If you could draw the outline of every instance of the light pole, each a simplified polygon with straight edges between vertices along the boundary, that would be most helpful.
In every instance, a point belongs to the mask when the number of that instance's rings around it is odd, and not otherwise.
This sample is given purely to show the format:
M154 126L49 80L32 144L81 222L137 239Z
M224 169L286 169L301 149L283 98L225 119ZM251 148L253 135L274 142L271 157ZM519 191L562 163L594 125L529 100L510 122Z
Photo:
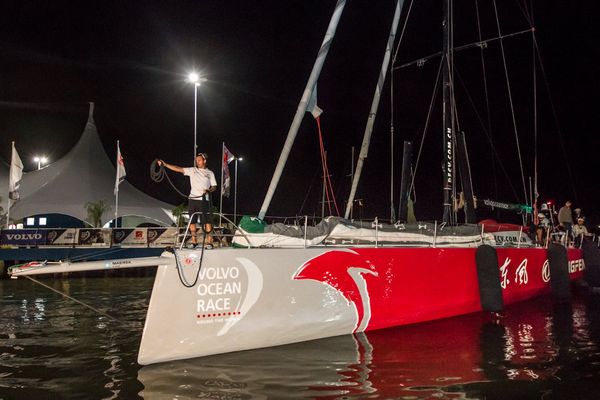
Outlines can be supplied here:
M193 157L194 167L195 165L195 160L197 152L197 92L198 88L201 84L201 83L206 81L206 79L199 76L199 73L193 72L188 75L188 81L194 84L194 148L193 153L194 151Z
M235 160L234 182L234 218L233 220L234 224L237 224L237 220L236 222L237 216L237 178L238 164L238 160L243 162L243 157L236 157Z
M42 165L42 164L46 164L48 161L47 157L43 156L39 157L40 156L35 156L33 160L37 163L37 169L40 170Z

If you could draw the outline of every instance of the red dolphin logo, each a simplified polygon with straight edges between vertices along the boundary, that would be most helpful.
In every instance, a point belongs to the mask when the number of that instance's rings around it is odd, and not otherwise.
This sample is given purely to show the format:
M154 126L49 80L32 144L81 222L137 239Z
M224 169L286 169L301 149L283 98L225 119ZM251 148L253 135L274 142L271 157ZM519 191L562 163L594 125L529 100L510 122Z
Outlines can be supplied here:
M364 275L378 276L375 266L363 255L354 250L346 249L342 250L335 250L326 252L304 263L295 274L293 279L309 279L324 283L338 291L350 302L355 306L357 317L357 323L353 331L363 331L367 328L371 315L370 299L366 281Z

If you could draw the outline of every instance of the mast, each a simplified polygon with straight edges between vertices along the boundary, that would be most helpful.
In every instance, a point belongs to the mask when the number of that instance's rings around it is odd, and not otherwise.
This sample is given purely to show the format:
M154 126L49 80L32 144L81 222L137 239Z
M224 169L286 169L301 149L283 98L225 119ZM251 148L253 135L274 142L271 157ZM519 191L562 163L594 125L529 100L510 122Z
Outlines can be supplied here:
M443 222L447 224L451 222L452 206L452 194L454 170L453 171L454 160L453 135L453 117L454 109L452 106L452 79L451 75L452 57L451 45L452 35L452 13L451 0L444 0L443 40L443 103L442 107L443 111L443 162L442 166L443 178Z
M338 0L316 60L291 125L273 176L266 195L258 215L260 219L264 219L277 186L301 123L312 93L321 71L336 31L338 23L346 2L345 0Z
M412 142L408 141L404 141L402 164L400 193L398 219L399 222L408 222L408 204L410 188L412 157Z
M389 37L378 81L375 90L370 111L365 130L354 177L351 190L346 207L344 218L349 218L349 217L360 178L364 161L367 157L368 150L371 136L379 104L381 91L383 87L389 63L397 29L404 0L398 0L397 2Z

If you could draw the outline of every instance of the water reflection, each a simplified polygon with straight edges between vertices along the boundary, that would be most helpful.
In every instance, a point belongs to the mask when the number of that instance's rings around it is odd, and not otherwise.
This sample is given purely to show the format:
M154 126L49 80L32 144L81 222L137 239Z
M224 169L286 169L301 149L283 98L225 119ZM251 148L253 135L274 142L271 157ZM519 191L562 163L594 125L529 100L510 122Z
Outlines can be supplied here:
M144 278L109 278L51 282L53 286L115 317L114 321L28 282L0 281L0 398L34 398L171 399L175 398L254 399L310 398L319 399L370 398L438 399L461 398L553 398L597 398L600 370L600 297L574 296L572 305L555 305L549 296L509 307L501 323L492 323L481 313L441 321L291 345L162 364L140 368L136 360L152 280Z
M229 399L306 397L324 399L374 395L385 398L474 398L490 396L491 391L509 394L513 387L535 396L553 394L553 383L572 377L564 376L564 370L577 361L588 363L595 355L596 342L592 342L585 303L555 306L548 297L510 307L500 324L486 321L486 316L477 314L429 323L278 347L161 364L142 368L137 377L146 387L140 394L149 398L177 397L182 398L225 398ZM595 323L600 325L600 309L595 308ZM594 375L599 374L597 365L593 370ZM513 386L498 387L503 382Z
M139 367L135 362L139 340L147 307L146 303L153 280L105 279L63 281L55 280L43 280L49 285L106 312L114 311L117 320L111 320L44 288L25 280L1 281L0 318L0 398L79 398L134 399L142 387L135 378Z

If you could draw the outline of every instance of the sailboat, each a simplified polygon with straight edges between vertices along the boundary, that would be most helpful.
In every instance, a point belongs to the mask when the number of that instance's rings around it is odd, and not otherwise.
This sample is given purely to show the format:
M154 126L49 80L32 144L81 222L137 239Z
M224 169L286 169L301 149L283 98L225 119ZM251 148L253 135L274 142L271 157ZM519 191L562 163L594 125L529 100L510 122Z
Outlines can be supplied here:
M449 196L445 200L444 224L418 224L411 228L404 224L383 225L378 222L366 225L342 219L326 219L323 231L308 235L308 229L300 227L298 234L286 235L271 229L256 235L246 231L238 231L238 247L220 248L209 250L179 248L156 257L76 263L30 263L11 270L12 277L66 272L158 266L137 359L142 365L294 343L440 319L482 311L501 312L504 306L553 291L558 300L567 300L570 280L581 278L585 267L582 251L553 244L545 248L526 242L499 246L495 238L479 226L455 227L449 217ZM293 121L273 178L257 220L264 218L301 120L304 115L345 4L345 0L338 0L317 59ZM398 0L388 50L392 45L403 2ZM357 166L357 176L366 157L369 142L365 138ZM370 137L377 102L374 100L364 138ZM376 92L377 101L385 78L384 74L379 80ZM446 28L452 11L445 0ZM453 179L452 168L445 167L448 179ZM444 131L452 136L452 129L448 125Z

